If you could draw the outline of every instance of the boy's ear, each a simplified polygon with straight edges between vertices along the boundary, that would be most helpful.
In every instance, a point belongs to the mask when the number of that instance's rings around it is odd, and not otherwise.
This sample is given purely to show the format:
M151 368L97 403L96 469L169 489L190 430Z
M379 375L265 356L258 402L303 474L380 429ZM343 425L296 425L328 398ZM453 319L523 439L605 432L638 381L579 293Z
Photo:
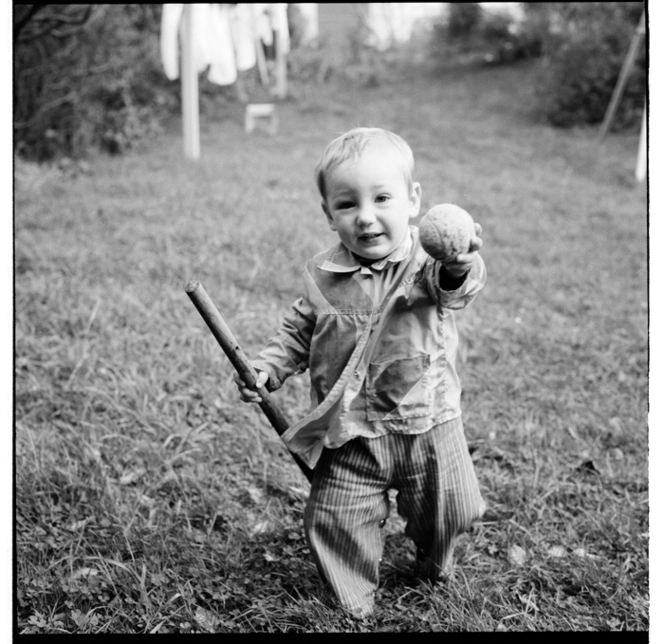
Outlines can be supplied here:
M418 182L414 182L411 191L410 197L411 207L409 211L409 217L412 219L418 216L420 208L421 198L421 186Z
M321 206L323 211L325 214L329 224L331 230L336 231L337 229L336 225L333 220L330 213L326 203L326 200L323 199L321 202Z

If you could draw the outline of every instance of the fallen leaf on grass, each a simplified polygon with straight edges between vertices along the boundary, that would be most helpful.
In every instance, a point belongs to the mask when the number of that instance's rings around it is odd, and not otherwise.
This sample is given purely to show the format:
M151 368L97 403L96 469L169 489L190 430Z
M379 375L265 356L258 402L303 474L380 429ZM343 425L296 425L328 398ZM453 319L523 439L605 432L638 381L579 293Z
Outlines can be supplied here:
M562 557L565 555L565 551L564 547L557 545L556 546L552 546L547 552L548 555L552 557Z
M576 430L573 426L568 426L567 429L568 433L576 440L580 440L580 438Z
M622 624L618 619L613 618L608 620L607 621L607 626L612 630L620 630L620 628Z
M92 576L99 574L99 571L96 569L88 567L81 567L72 573L71 579L77 579L81 577L85 577Z
M124 486L129 485L135 482L144 476L146 472L144 469L137 470L131 471L125 474L120 478L119 483Z
M584 548L578 548L573 551L573 554L580 558L595 559L599 558L598 556L587 552Z
M263 502L264 498L264 494L261 490L254 486L247 487L247 492L253 503L259 505Z
M301 487L295 486L289 486L289 492L291 496L299 500L306 500L309 493L307 489Z
M219 617L212 612L201 607L197 607L195 615L195 619L198 624L204 629L209 632L214 632L214 631L219 623Z
M610 454L612 455L615 460L619 460L620 461L624 460L624 454L620 448L614 448L610 450Z
M621 421L619 417L612 417L608 422L609 426L614 430L619 433L622 433L622 425Z
M265 521L261 521L253 525L249 530L252 537L258 534L262 534L269 531L270 527L270 522L266 520Z
M66 527L71 531L76 532L80 530L86 526L93 518L89 517L75 522Z
M527 554L525 550L518 545L514 544L509 549L508 557L511 562L516 565L523 565L527 558Z
M150 577L151 583L156 586L160 586L168 582L168 576L162 573L153 573Z

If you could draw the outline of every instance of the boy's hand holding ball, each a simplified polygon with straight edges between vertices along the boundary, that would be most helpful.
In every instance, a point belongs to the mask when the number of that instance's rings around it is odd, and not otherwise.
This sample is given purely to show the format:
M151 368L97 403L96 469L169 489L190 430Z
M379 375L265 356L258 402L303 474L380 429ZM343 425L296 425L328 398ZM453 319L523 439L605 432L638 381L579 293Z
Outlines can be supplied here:
M440 204L431 208L422 219L419 226L420 240L423 249L433 258L441 261L448 273L454 277L461 277L469 271L475 257L475 253L481 248L482 244L480 237L482 229L480 225L473 222L472 217L464 210L454 204Z

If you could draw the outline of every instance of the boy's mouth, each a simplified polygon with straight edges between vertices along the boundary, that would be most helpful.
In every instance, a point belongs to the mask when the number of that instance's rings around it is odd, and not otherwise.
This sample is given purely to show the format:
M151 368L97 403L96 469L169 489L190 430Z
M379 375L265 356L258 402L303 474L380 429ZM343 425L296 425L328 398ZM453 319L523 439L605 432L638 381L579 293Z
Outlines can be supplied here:
M365 233L358 236L361 241L372 241L377 239L382 236L383 236L384 233Z

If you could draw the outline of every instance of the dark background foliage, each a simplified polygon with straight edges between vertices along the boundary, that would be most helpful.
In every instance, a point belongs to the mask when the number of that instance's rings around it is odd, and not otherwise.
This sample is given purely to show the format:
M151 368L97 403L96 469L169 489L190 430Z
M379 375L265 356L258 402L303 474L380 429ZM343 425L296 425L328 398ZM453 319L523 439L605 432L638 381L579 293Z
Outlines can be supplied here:
M42 160L64 153L79 156L92 146L115 154L121 152L137 140L154 133L161 116L176 110L179 104L178 85L169 82L163 74L158 50L161 5L137 4L133 5L24 5L14 7L14 127L15 147L26 156Z
M543 52L541 81L537 89L544 114L553 125L565 127L580 124L594 124L602 121L643 9L642 3L626 2L595 2L591 3L552 3L548 9L557 19L558 30L548 37ZM625 129L637 123L642 113L647 85L647 60L646 47L642 45L622 96L614 122L615 129Z

